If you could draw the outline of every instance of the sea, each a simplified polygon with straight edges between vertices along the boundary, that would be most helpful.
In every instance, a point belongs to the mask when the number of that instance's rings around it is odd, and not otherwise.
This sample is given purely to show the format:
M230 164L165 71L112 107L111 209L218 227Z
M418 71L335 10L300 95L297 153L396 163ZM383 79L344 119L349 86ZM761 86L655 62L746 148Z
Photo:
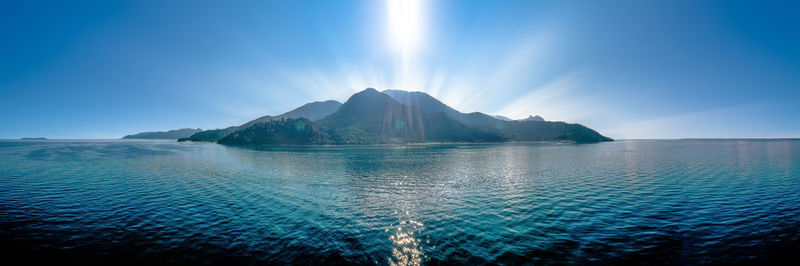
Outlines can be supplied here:
M623 140L591 144L555 143L437 144L354 146L227 146L211 143L181 143L163 140L0 140L0 257L23 264L136 265L172 264L255 265L496 265L615 265L796 264L800 250L800 140L718 139L687 139L683 140Z

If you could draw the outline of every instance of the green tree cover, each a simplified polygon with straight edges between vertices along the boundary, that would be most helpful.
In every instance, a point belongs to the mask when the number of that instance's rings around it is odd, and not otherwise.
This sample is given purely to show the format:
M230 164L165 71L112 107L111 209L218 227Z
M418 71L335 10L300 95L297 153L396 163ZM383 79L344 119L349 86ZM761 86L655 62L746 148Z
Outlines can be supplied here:
M466 114L458 112L426 94L422 93L413 94L408 104L400 103L388 95L372 89L367 89L352 96L333 113L317 121L312 121L306 118L293 118L265 119L261 122L249 123L242 126L200 132L178 141L207 141L230 145L271 144L367 144L390 143L447 142L491 142L514 141L570 141L580 143L588 143L612 140L583 125L545 121L504 121L478 112Z

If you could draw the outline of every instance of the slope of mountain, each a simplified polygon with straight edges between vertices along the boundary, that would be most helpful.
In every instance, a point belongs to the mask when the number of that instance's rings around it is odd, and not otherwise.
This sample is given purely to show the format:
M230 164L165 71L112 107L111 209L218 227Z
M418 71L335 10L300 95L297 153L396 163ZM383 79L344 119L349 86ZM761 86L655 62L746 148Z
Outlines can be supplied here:
M234 132L220 139L217 143L232 145L255 144L290 144L294 145L307 144L331 144L335 142L328 133L322 130L310 120L303 118L283 118L278 120L271 120L261 123L257 123L249 127Z
M472 129L451 118L441 111L437 112L433 109L418 108L400 103L388 95L369 88L352 96L334 113L318 122L323 126L334 129L337 134L343 134L336 129L346 129L351 128L359 130L376 137L383 142L456 142L479 141L502 141L500 137L495 134ZM426 107L436 107L434 104Z
M398 90L386 90L385 93L402 103L425 110L442 112L462 123L472 128L496 134L510 141L528 141L559 140L581 142L587 142L610 141L611 139L603 136L595 131L578 124L569 124L561 122L548 122L539 116L531 116L521 120L501 119L478 112L468 113L462 113L448 106L429 95L423 92L410 92Z
M305 109L320 102L308 104L280 116L265 116L237 127L199 132L188 138L179 140L206 141L217 141L222 144L238 145L261 144L362 144L385 143L446 142L545 141L568 141L587 143L612 140L583 125L560 122L547 122L537 116L524 120L510 120L500 119L478 112L462 113L446 105L426 93L390 90L383 93L370 88L351 96L343 105L333 101L327 108L319 108L321 114L336 108L335 112L315 121L301 116L309 114L293 111Z
M400 90L384 90L383 93L389 96L396 101L402 104L415 107L425 112L430 112L434 113L439 112L444 113L449 116L454 117L461 113L448 106L437 99L423 92L412 92Z
M484 129L490 129L498 126L497 121L501 121L491 116L478 112L466 113L462 113L448 106L437 99L423 92L411 92L399 90L387 90L383 92L400 103L414 107L426 112L439 112L443 113L447 116L454 119L463 124L470 127Z
M603 136L594 130L579 124L571 124L563 122L517 121L504 122L504 127L502 131L502 135L510 140L517 141L571 141L579 143L590 143L606 141L613 141L610 138Z
M179 142L188 141L211 142L215 142L227 135L239 129L239 127L233 126L223 129L217 129L201 131L194 134L188 137L178 139Z
M157 132L144 132L131 135L127 135L122 138L125 139L178 139L188 137L192 135L201 131L201 129L182 128L184 129L170 130L165 132L161 131Z
M285 118L305 118L312 121L316 121L335 112L343 103L333 100L329 100L327 101L307 103L290 111L277 116L264 116L248 122L238 127L246 128L254 124L274 120L279 120Z
M217 141L229 134L241 129L245 129L259 123L288 118L305 118L312 121L318 120L334 112L342 105L339 101L332 100L308 103L290 111L277 116L263 116L238 126L233 126L223 129L207 130L179 139L179 141L203 141L212 142Z
M514 119L511 119L505 116L499 115L494 115L493 117L496 119L506 121L511 121Z

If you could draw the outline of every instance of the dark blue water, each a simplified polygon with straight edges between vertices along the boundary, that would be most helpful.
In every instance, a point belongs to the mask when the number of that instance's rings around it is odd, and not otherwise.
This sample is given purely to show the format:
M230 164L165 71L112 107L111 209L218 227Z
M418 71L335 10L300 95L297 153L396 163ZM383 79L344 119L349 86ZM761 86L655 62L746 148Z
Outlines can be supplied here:
M0 141L0 255L7 259L23 259L30 263L133 264L165 263L368 264L615 264L638 263L663 264L699 264L784 262L800 253L800 141L778 140L674 140L666 141L623 141L595 144L528 144L312 147L271 147L249 148L161 141Z

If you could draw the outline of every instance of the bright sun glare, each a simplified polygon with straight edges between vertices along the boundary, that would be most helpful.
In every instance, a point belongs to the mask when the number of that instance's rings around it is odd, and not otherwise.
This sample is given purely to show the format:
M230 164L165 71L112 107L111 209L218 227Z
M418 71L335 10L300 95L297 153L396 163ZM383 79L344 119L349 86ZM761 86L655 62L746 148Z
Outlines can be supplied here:
M422 5L421 0L388 0L387 6L388 10L388 28L389 40L392 46L406 53L410 52L419 46L422 33Z

